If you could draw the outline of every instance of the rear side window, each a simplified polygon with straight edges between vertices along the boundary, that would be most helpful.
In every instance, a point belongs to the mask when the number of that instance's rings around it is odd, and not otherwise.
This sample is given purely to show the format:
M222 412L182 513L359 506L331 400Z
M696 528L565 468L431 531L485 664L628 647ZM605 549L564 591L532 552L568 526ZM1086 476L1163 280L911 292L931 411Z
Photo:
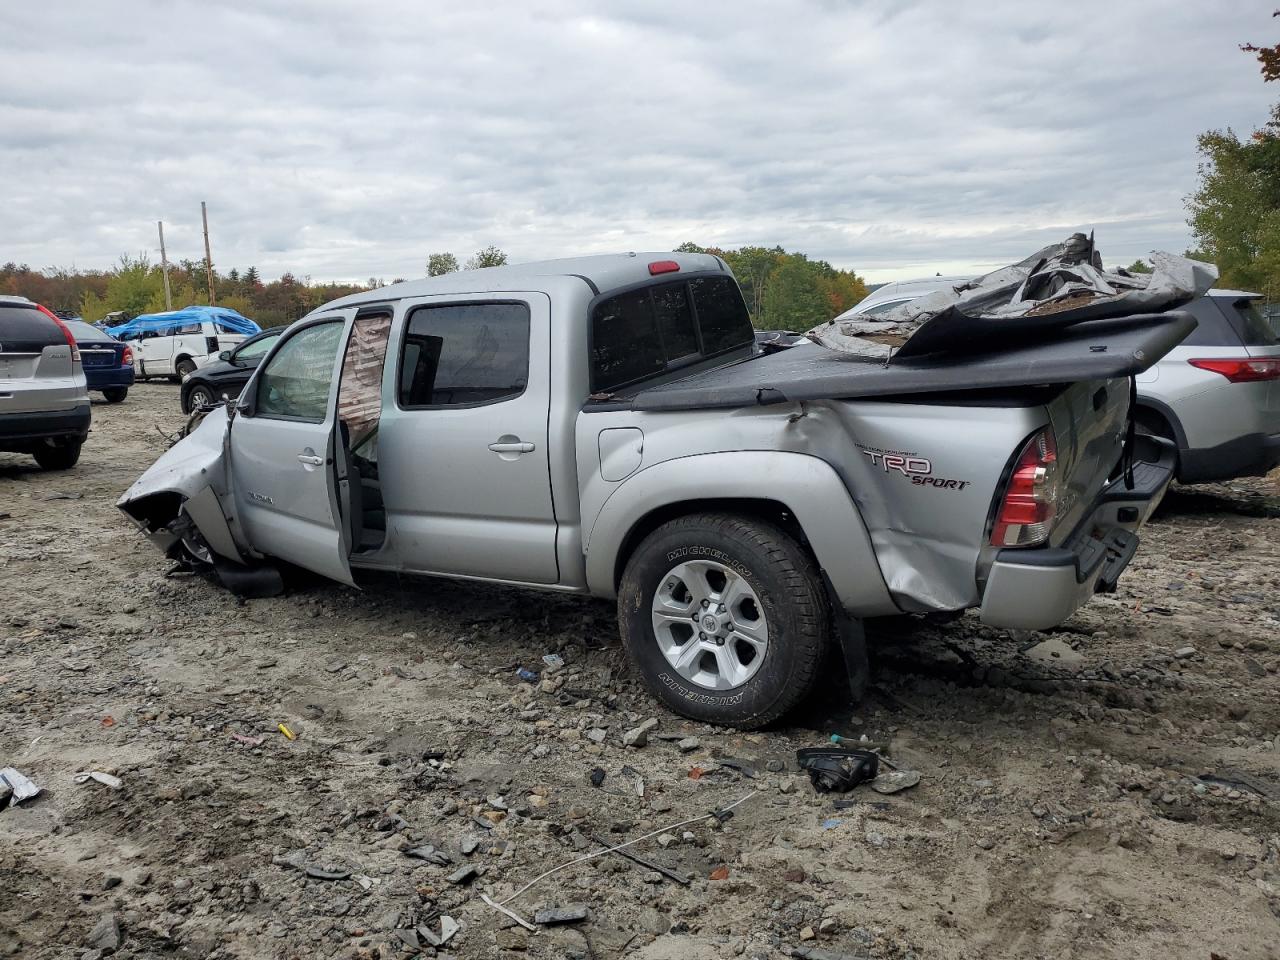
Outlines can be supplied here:
M1280 341L1260 308L1258 301L1244 299L1233 301L1219 298L1218 302L1241 341L1247 346L1274 346Z
M643 287L603 299L594 307L591 319L591 388L593 393L608 392L662 373L676 367L754 343L754 331L737 283L730 277L703 277Z
M39 353L46 346L66 345L66 339L57 325L44 314L34 307L21 307L0 305L0 349L8 353L31 352Z
M1210 297L1201 297L1178 309L1188 312L1197 320L1197 326L1181 344L1190 346L1225 346L1238 344L1238 339L1226 317Z
M402 346L398 385L400 406L409 408L489 404L521 396L527 383L529 361L530 315L527 304L520 303L471 303L417 307L409 316Z

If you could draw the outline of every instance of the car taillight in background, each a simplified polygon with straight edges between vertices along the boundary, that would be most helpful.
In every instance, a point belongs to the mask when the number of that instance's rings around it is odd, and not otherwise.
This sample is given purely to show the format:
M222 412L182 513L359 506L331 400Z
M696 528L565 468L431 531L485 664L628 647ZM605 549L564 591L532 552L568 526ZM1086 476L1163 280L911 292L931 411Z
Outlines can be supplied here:
M1051 531L1059 497L1059 477L1055 436L1051 428L1045 427L1032 436L1022 448L1006 487L993 527L990 541L992 545L1002 547L1038 545L1046 541Z
M121 358L121 366L133 366L133 353L131 347L125 345Z
M1231 383L1242 383L1275 380L1280 379L1280 359L1236 358L1207 358L1203 359L1191 359L1187 361L1192 366L1219 374L1227 378Z
M50 318L60 329L70 348L71 354L71 359L73 363L81 363L81 358L79 348L69 328L63 320L43 305L37 304L37 309Z

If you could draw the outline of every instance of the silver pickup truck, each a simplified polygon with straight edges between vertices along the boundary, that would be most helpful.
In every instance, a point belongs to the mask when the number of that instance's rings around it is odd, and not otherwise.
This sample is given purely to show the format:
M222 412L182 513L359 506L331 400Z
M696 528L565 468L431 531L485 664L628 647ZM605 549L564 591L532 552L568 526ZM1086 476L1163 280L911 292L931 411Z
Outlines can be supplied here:
M1047 341L1011 342L999 350L891 365L848 357L812 344L761 354L739 288L724 261L712 255L659 253L588 257L472 271L394 285L334 301L304 317L281 336L237 401L216 408L126 491L119 506L163 549L232 574L277 560L350 584L356 569L469 579L617 599L621 637L652 692L678 714L748 729L774 721L810 694L838 637L857 671L861 618L977 608L988 625L1034 629L1060 624L1096 591L1113 588L1171 477L1172 455L1157 441L1143 454L1128 426L1132 378L1187 336L1195 321L1179 312L1082 324Z

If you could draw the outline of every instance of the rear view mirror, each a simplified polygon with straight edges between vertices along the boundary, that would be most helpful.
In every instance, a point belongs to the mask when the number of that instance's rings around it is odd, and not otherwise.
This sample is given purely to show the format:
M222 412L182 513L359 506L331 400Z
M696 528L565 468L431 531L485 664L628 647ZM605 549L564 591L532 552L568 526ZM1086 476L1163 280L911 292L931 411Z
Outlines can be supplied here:
M221 361L226 362L231 360L231 351L227 350L223 350L218 355L218 359Z

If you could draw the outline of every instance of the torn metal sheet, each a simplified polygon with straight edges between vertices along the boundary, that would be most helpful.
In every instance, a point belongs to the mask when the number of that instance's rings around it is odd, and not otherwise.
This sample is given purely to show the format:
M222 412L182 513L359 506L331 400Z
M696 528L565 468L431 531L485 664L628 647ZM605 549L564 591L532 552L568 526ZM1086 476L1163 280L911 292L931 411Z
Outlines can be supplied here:
M180 540L193 540L191 530L198 532L200 541L191 552L201 559L211 563L215 555L239 561L244 551L235 534L224 507L229 489L226 471L226 443L230 420L227 408L222 406L212 410L192 432L169 449L129 487L117 504L162 551L169 553Z
M1151 254L1153 272L1147 275L1104 269L1092 237L1076 233L1063 242L1048 246L1022 261L971 280L961 281L879 315L829 321L808 331L809 338L830 349L864 358L894 362L946 352L973 352L1023 341L1043 340L1046 332L1093 320L1136 314L1155 314L1184 304L1205 293L1218 277L1215 266L1162 252Z

